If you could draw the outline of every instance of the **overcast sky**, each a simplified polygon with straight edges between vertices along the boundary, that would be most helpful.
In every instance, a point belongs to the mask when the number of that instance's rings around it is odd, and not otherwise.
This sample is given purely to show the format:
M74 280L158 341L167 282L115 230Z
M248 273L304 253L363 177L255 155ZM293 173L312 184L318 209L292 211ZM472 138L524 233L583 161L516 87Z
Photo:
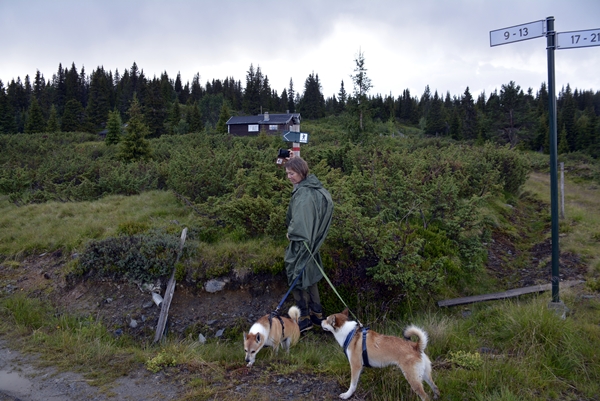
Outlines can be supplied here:
M413 96L421 97L426 85L441 95L461 96L467 86L475 97L483 91L488 95L511 80L525 90L530 87L536 92L549 79L545 37L490 47L490 31L554 17L556 32L597 29L600 36L600 0L262 0L0 0L0 78L6 87L10 80L29 75L32 80L38 69L48 81L57 72L59 63L69 68L73 62L79 72L84 66L87 74L99 67L121 73L135 62L149 79L166 71L173 80L179 72L184 84L199 72L203 86L208 80L232 77L245 85L246 74L251 64L269 78L270 86L280 94L292 78L296 91L302 92L306 78L313 72L318 75L326 98L337 94L342 80L347 91L352 92L351 76L359 50L363 52L368 76L374 85L370 93L398 96L407 88ZM559 50L555 54L557 92L568 83L572 88L600 91L600 46Z

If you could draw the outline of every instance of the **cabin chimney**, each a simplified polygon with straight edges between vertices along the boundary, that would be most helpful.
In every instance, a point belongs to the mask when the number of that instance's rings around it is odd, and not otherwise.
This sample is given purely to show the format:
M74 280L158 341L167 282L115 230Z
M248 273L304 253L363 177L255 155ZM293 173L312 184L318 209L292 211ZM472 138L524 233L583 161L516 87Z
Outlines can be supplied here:
M264 113L264 121L268 121L270 120L269 116L269 112L268 111Z

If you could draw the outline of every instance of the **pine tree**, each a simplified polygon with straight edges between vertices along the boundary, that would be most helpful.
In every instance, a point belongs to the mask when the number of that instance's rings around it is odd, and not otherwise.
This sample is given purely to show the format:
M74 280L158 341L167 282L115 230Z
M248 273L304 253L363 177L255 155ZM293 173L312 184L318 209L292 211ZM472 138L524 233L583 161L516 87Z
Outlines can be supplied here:
M199 73L196 73L193 78L191 90L191 94L190 95L193 101L196 102L200 101L203 95L203 91L202 87L200 83L200 77Z
M361 131L364 130L364 124L363 120L368 110L369 105L367 95L372 86L371 81L366 74L367 70L365 66L365 62L364 53L359 50L359 52L356 59L354 60L356 65L354 71L354 75L351 76L354 84L354 96L357 102L357 106L359 115L359 126Z
M174 90L176 95L177 100L182 104L185 104L186 100L185 95L183 92L183 87L181 79L181 75L178 71L176 78L174 86Z
M278 108L279 111L283 112L287 110L288 110L288 104L289 100L288 99L287 90L284 88L281 95L280 100L280 102Z
M170 133L175 134L177 133L178 128L180 121L182 118L181 108L178 100L176 99L171 108L168 121L169 129Z
M115 110L110 112L109 113L107 124L107 133L105 139L105 143L109 145L117 144L121 139L123 131L121 117L119 111Z
M563 125L560 131L558 138L557 150L558 154L562 154L569 153L569 146L567 136L567 132L566 127L567 126Z
M311 73L305 82L304 94L303 95L298 108L303 117L309 119L317 119L323 117L324 115L325 102L323 97L320 83L317 74Z
M275 109L274 105L273 105L271 100L273 95L270 86L269 81L267 76L265 75L260 87L260 104L262 107L262 111L270 111Z
M52 105L50 109L49 116L46 128L46 131L52 133L59 132L60 130L60 126L59 124L57 111L55 105Z
M66 132L74 132L79 131L83 128L84 116L85 118L83 108L80 102L74 99L71 99L66 103L64 112L62 118L61 127L61 131Z
M17 129L16 128L14 111L10 103L2 82L0 79L0 134L16 133Z
M287 92L288 100L287 110L291 113L295 113L296 109L295 94L294 87L292 78L290 78L288 90Z
M126 134L120 142L120 150L119 154L122 159L128 162L150 159L152 154L150 144L145 138L150 132L148 127L144 122L144 118L141 107L137 99L135 95L128 112L129 116L129 120L126 130Z
M58 72L53 77L53 81L54 93L53 104L57 105L57 110L60 116L63 114L66 106L66 92L65 73L62 67L62 63L59 63Z
M231 114L228 107L226 102L223 102L220 113L218 123L217 121L216 130L219 134L220 133L224 134L228 132L227 121L231 118Z
M194 132L196 133L204 131L204 126L202 120L201 114L197 102L193 102L195 103L191 107L191 111L187 115L188 124L190 132Z
M71 69L65 69L65 100L68 101L74 99L81 101L80 84L79 80L80 78L74 63L72 63Z
M42 111L36 98L32 96L31 104L29 109L25 127L25 133L40 133L45 131L46 123Z
M165 121L167 117L167 104L162 94L161 87L161 81L155 78L148 84L146 99L143 107L145 116L145 120L150 131L150 135L153 137L159 137L166 132L165 127Z
M467 87L461 99L460 105L462 110L462 123L461 127L462 131L462 137L468 140L476 139L477 135L477 111L472 97L469 90L469 87Z
M446 133L446 122L443 115L443 109L442 111L443 103L439 97L437 91L436 91L432 100L428 115L426 121L425 133L429 135L436 135L434 136L443 135Z
M560 126L563 126L566 131L566 136L568 144L568 148L572 151L580 150L577 146L577 132L575 124L577 107L570 87L568 84L565 91L562 94L562 98L560 102L562 107L560 107Z
M255 72L253 65L251 64L246 77L246 86L243 97L243 111L248 114L255 115L260 114L261 103L262 72L261 74L259 66Z
M110 109L110 94L112 91L112 80L108 77L103 68L98 68L92 75L90 85L87 111L87 115L91 124L95 128L102 127L106 123Z
M344 82L342 79L340 89L338 93L338 101L336 111L338 114L343 112L346 108L346 104L348 99L348 95L344 86Z

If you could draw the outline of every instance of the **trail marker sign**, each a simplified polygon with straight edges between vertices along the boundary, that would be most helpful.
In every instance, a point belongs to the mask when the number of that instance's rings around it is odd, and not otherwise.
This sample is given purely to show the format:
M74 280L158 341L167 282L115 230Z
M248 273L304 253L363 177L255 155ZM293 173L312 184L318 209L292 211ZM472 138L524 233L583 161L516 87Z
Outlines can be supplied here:
M545 36L546 32L546 21L544 20L537 21L511 27L490 31L490 47L531 39Z
M282 135L284 141L289 142L304 143L308 143L309 135L308 133L299 132L291 131L285 131Z
M600 45L600 29L556 33L554 29L554 17L550 16L543 20L501 29L490 31L490 47L545 36L547 40L547 47L549 114L550 158L551 213L552 271L552 304L559 304L559 284L560 280L559 273L559 241L557 163L557 128L555 84L555 70L554 53L556 49L565 49Z
M598 29L587 30L579 31L573 31L557 33L557 49L562 49L597 46L600 46L600 28Z

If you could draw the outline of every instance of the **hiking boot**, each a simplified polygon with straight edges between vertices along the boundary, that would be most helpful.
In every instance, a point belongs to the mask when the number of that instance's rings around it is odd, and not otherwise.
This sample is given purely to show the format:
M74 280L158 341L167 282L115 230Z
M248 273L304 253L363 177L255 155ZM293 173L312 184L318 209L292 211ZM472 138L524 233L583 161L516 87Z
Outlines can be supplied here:
M302 316L299 321L299 328L301 333L309 330L312 329L313 325L313 324L309 316Z
M313 324L319 326L321 326L321 323L324 319L323 314L322 312L318 313L315 312L311 310L310 315L310 319Z

